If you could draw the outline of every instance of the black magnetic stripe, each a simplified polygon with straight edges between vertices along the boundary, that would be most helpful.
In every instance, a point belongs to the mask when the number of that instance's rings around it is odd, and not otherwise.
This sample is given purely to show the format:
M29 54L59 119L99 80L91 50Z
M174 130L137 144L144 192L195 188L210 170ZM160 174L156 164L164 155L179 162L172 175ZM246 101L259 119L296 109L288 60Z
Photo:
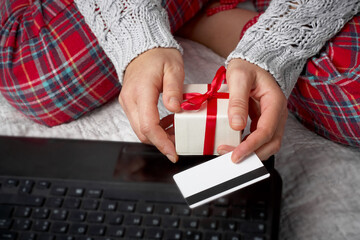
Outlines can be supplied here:
M222 183L197 193L186 198L185 199L189 205L191 205L206 199L215 195L223 192L230 189L238 186L254 179L262 176L268 173L267 169L263 166L254 170Z

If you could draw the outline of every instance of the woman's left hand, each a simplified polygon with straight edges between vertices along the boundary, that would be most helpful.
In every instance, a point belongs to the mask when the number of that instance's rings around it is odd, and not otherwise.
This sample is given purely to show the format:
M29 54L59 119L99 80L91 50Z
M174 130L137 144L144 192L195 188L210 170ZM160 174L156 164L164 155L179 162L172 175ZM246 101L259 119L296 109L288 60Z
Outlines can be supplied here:
M227 73L227 80L230 96L228 114L230 126L235 130L241 131L246 127L248 116L251 118L250 133L237 147L222 145L218 147L217 151L222 154L233 151L232 158L232 162L240 162L251 153L255 152L261 160L265 160L275 153L279 151L288 114L287 105L287 99L271 74L258 66L242 59L234 59L229 62Z

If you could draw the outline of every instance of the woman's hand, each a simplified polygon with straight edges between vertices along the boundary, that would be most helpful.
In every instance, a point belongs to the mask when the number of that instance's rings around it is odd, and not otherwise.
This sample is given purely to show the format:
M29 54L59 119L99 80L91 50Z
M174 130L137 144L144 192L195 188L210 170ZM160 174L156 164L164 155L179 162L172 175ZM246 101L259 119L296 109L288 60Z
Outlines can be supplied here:
M240 162L248 155L255 152L261 160L265 160L272 155L279 151L284 131L286 120L288 115L287 106L287 100L277 83L270 73L261 68L256 65L241 59L234 59L229 62L227 73L227 80L230 96L228 113L230 125L234 130L241 131L246 127L248 115L251 117L250 134L235 148L230 146L222 145L218 147L217 151L221 154L228 152L233 151L232 158L232 162Z
M125 112L135 133L141 142L153 144L174 163L178 160L174 144L174 138L166 132L160 119L157 106L159 95L162 91L164 105L170 112L179 112L182 99L182 92L184 77L183 59L179 51L175 49L160 48L156 48L147 51L136 58L130 63L126 69L121 92L119 96L119 101Z

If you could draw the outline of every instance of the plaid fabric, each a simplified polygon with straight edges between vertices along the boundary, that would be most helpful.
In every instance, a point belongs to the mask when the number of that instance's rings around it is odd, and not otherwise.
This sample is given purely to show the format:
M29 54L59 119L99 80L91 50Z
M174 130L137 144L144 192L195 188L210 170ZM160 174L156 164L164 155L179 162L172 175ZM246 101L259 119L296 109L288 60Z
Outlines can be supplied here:
M45 1L19 0L14 1L6 0L0 0L0 20L1 24L0 39L0 91L10 104L32 120L48 126L54 126L77 118L110 100L119 93L120 85L114 67L97 42L95 37L85 23L82 17L72 0L49 0Z
M113 65L100 46L78 10L73 0L0 0L0 91L9 103L30 119L48 126L53 126L74 120L109 101L118 95L121 88ZM173 32L177 29L187 20L194 16L206 1L175 0L162 3L168 10Z
M360 146L360 38L360 14L358 14L344 26L344 27L334 38L327 42L321 51L307 61L303 72L300 76L296 85L288 100L288 108L306 127L322 136L336 142L352 146ZM260 13L266 9L271 0L253 0L255 7ZM257 21L258 15L246 24L241 35L252 25Z
M308 60L303 73L300 77L289 99L289 108L305 126L317 133L333 141L352 146L360 146L360 40L360 13L348 22L340 32L326 44L321 52Z

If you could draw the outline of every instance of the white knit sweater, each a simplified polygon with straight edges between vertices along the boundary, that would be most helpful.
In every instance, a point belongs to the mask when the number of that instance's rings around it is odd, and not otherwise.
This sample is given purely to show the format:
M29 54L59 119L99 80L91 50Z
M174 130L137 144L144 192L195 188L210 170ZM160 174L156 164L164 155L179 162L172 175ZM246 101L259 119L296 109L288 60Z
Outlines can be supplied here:
M226 63L235 58L245 59L269 71L274 77L288 98L302 70L307 59L319 52L327 40L334 36L352 17L360 11L360 0L272 0L267 10L252 27L248 29L236 48L228 57ZM160 0L75 0L77 5L85 20L98 39L105 52L112 61L117 71L120 81L127 66L136 56L152 48L161 47L182 49L171 34L166 11L161 7Z

